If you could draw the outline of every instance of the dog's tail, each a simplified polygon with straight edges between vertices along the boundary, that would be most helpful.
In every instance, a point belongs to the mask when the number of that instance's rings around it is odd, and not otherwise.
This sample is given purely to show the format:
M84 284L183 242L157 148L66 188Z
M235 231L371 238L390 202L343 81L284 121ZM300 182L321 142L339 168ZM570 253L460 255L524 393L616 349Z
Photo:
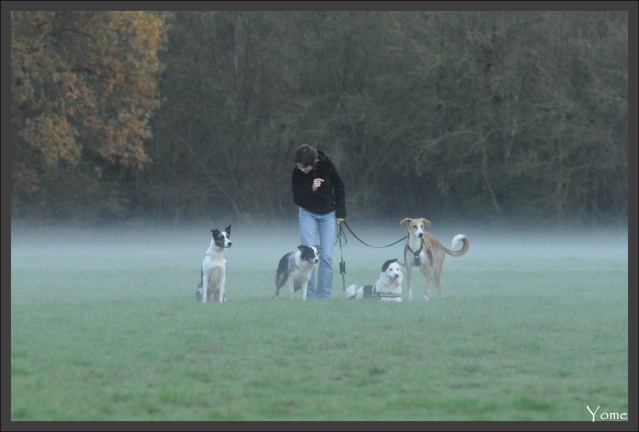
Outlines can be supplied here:
M199 282L196 288L196 292L195 297L197 302L201 302L202 301L203 287L203 280L202 282L203 276L203 272L201 269L201 275L199 281Z
M288 279L288 263L291 253L287 253L279 260L278 267L276 271L275 280L275 286L276 288L274 296L272 298L278 297L280 289L282 288Z
M452 243L452 248L456 248L460 242L463 243L462 249L454 250L449 249L444 246L443 247L446 253L454 257L460 257L466 254L469 249L470 245L470 241L469 241L468 237L462 234L458 234L453 238Z
M276 270L275 283L276 289L279 291L280 288L287 282L288 276L286 269L278 268L277 272Z
M349 285L345 290L345 295L346 299L354 299L356 298L357 290L357 285Z

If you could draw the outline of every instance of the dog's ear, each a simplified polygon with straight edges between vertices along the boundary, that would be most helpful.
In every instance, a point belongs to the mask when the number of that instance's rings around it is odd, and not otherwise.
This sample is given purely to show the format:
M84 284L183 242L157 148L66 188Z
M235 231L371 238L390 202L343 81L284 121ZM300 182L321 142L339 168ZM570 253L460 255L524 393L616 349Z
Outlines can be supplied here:
M397 261L399 262L398 263L402 268L406 268L406 264L402 262Z
M426 227L430 228L431 226L431 222L428 220L424 218L421 218L421 219L424 223Z
M388 269L389 265L398 260L396 259L390 259L392 260L387 260L383 265L381 271L384 272Z
M409 218L404 218L404 219L400 221L400 225L401 224L405 223L410 222L411 219Z
M224 231L226 232L229 237L231 234L231 225L227 226L229 227L226 227Z
M219 236L220 232L218 229L212 229L211 232L212 232L212 236L215 238L217 238Z

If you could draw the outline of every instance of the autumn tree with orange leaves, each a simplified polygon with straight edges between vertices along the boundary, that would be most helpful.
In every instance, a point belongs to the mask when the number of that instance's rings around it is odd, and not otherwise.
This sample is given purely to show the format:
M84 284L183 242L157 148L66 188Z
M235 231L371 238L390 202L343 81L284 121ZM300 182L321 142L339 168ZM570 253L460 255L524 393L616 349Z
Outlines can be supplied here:
M152 136L148 120L160 104L158 80L163 68L157 56L163 45L165 17L160 12L112 11L11 11L12 169L12 208L19 213L21 202L39 200L52 202L58 194L80 191L102 193L109 175L120 177L141 170L149 161L143 143ZM70 176L79 184L68 182Z

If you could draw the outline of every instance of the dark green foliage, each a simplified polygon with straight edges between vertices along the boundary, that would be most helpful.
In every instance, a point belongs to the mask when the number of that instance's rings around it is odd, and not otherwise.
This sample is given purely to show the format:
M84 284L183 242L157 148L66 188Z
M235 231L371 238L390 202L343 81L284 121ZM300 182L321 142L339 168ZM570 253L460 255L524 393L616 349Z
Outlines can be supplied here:
M296 214L290 191L291 155L296 146L306 142L330 154L346 183L349 218L424 216L436 221L460 217L479 222L512 219L556 224L595 225L627 223L628 22L626 12L272 12L175 12L168 15L167 46L161 57L166 67L160 85L164 103L152 120L153 136L145 145L152 162L141 175L109 176L125 216L177 221L230 217L247 221L266 219L275 224ZM16 199L23 215L43 204L21 196ZM46 202L47 209L65 205L76 210L74 202ZM98 206L99 193L88 201ZM86 215L95 220L113 215Z

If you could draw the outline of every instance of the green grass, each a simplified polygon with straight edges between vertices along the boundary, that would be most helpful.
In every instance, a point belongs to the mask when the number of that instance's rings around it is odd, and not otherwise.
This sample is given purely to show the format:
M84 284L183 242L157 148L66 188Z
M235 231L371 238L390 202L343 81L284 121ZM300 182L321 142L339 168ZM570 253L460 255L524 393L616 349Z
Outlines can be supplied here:
M590 257L577 254L542 255L523 258L482 256L480 243L474 242L467 257L448 258L444 267L442 299L395 304L344 300L340 275L336 273L333 297L324 302L289 300L285 290L276 301L271 300L275 267L285 248L265 245L258 248L262 260L249 261L251 250L237 245L230 251L226 304L197 304L193 298L205 245L168 245L147 249L128 246L117 249L117 238L109 252L98 253L93 249L71 248L59 253L38 249L11 250L11 420L16 421L269 421L273 420L496 421L591 421L586 405L610 412L628 412L628 263L626 257ZM347 284L373 283L386 251L370 257L348 250ZM415 274L414 293L419 294L423 276Z

